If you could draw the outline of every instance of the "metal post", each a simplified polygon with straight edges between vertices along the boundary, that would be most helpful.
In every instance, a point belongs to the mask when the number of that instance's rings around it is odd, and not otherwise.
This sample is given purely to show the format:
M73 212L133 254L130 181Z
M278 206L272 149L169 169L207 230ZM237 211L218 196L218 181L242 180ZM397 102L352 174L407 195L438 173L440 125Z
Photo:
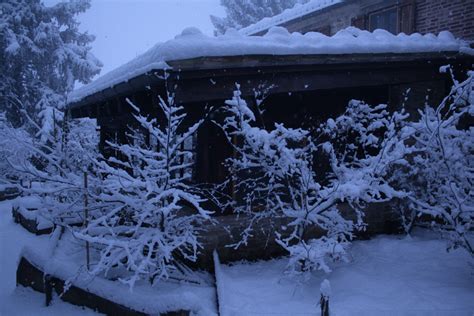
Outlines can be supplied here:
M84 227L87 227L88 223L88 179L87 172L84 172ZM89 271L90 267L90 258L89 243L90 242L86 241L86 260L87 268Z

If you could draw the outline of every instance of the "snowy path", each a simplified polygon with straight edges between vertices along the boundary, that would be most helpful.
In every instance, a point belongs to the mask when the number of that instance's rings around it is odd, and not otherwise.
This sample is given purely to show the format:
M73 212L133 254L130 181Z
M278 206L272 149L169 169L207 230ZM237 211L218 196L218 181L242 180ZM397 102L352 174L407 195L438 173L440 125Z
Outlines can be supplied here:
M63 302L59 300L54 300L52 306L48 307L44 307L44 295L27 288L16 288L16 269L21 250L25 245L32 246L36 249L40 249L46 246L49 237L37 237L29 233L13 222L11 214L11 201L0 202L0 316L29 315L97 315L93 311L80 308Z
M329 275L319 274L303 286L283 276L286 260L283 259L252 264L242 264L231 266L221 266L224 297L220 297L220 304L225 312L221 316L254 315L320 315L318 303L319 297L319 287L323 277L330 280L333 293L330 302L330 308L333 315L474 315L474 273L468 264L468 256L460 251L446 253L443 242L435 239L436 235L415 237L411 240L386 236L367 241L356 242L352 250L354 260L348 264L341 264Z

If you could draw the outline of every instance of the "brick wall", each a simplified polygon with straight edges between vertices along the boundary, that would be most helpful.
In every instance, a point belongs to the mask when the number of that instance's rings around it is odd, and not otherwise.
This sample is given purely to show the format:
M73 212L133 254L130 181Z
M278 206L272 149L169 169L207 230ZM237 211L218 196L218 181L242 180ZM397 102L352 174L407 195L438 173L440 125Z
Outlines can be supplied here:
M437 33L442 30L447 30L451 32L457 37L463 38L474 42L474 0L417 0L416 3L415 19L416 31L422 33Z
M360 28L368 28L369 18L370 13L389 7L398 6L406 9L400 9L399 13L400 23L399 30L410 34L413 31L421 33L439 33L440 31L447 30L451 32L457 37L465 39L470 41L474 41L474 0L360 0L354 1L348 1L288 22L282 25L292 32L298 31L303 33L311 31L316 31L332 35L342 29L354 24L354 20L360 19L357 25ZM411 13L414 8L415 12L406 17L411 21L403 20L404 13L408 15L408 6ZM257 34L262 35L266 31Z

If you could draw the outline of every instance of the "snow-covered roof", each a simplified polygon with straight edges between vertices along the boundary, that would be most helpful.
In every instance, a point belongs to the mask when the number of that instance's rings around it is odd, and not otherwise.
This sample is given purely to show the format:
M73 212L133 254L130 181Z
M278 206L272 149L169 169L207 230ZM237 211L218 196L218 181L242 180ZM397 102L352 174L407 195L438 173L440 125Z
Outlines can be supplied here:
M86 97L153 70L166 69L171 68L167 62L202 57L211 57L261 55L312 55L335 54L400 53L441 52L473 52L464 41L454 38L450 32L442 32L438 35L429 34L423 35L417 33L410 35L400 34L394 35L384 30L377 30L373 32L363 31L353 27L342 30L334 35L329 37L320 33L310 32L305 34L297 33L289 33L284 27L273 27L263 36L246 36L234 30L217 37L205 35L195 28L186 29L172 40L158 44L143 54L99 78L93 82L74 91L68 96L68 103L75 103Z
M272 17L263 18L263 19L253 24L239 30L239 32L245 35L252 35L269 29L274 26L277 26L306 15L323 9L339 3L343 2L343 0L311 0L304 4L298 3L293 7L285 10L281 13Z

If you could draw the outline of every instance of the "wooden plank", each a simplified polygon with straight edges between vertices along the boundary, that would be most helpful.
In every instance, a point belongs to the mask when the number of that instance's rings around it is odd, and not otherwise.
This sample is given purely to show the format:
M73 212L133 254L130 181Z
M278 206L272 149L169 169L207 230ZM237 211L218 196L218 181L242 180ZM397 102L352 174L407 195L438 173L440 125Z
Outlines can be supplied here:
M266 67L277 67L279 68L289 66L294 67L324 65L335 65L339 64L347 66L351 64L355 67L360 67L367 63L376 63L409 62L424 60L429 61L450 58L461 58L464 56L456 52L436 52L432 53L406 53L402 54L394 53L362 54L322 54L314 55L310 54L298 55L247 55L243 56L203 57L166 62L174 69L171 73L180 71L180 75L185 75L184 71L193 71L205 69L210 70L226 69L228 72L230 69L243 68Z
M254 88L262 84L275 84L270 94L283 93L289 93L320 90L344 88L387 85L442 79L443 77L433 65L427 65L423 67L413 68L415 67L402 68L398 67L350 70L341 70L337 72L325 71L275 72L262 72L258 74L248 75L190 78L182 77L176 80L175 90L176 96L176 101L182 103L221 100L231 97L236 83L240 84L243 96L253 96Z
M177 97L180 102L208 101L225 98L236 82L245 83L252 83L264 81L271 83L272 80L289 76L314 83L320 84L333 81L333 72L357 73L369 69L384 69L384 71L397 70L402 67L417 69L412 72L412 79L416 80L425 71L429 68L436 69L438 65L455 62L463 64L465 69L474 61L474 57L452 52L442 52L440 53L401 54L363 54L341 55L307 55L263 56L259 55L249 56L205 57L169 62L173 67L167 85L172 89L179 84L175 92L182 95ZM154 75L147 74L141 79L132 80L135 84L124 83L98 93L70 106L73 118L81 117L88 114L80 113L76 109L106 101L133 95L149 89L150 78L154 76L153 83L150 87L156 91L163 92L165 82ZM296 85L289 80L281 80L277 83L281 88L283 84L290 83L286 91L291 91ZM107 117L106 107L102 107L97 111L99 117ZM294 91L305 91L298 88L306 83L298 82ZM336 88L342 85L328 85L325 89ZM223 88L225 92L215 95L218 88ZM372 78L375 84L379 83L377 76ZM354 78L361 82L368 81L363 78ZM227 83L224 85L220 84L216 86L214 81ZM196 80L196 85L186 82ZM319 79L323 73L327 77ZM350 80L351 76L346 76L346 81ZM186 86L186 93L181 93ZM202 90L203 89L212 89L212 91ZM307 72L314 72L308 76ZM198 86L200 90L193 88ZM362 83L366 85L371 83Z
M402 32L406 34L412 34L415 30L415 7L416 5L414 0L404 0L400 6L399 9L399 24L400 22L399 28L400 32Z

